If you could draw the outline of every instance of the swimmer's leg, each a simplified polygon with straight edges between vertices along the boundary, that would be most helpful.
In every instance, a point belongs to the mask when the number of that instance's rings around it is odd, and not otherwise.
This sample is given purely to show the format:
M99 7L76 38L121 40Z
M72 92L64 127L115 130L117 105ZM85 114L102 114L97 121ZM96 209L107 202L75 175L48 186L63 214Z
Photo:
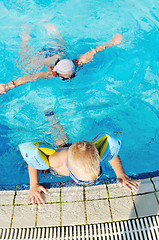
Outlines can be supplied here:
M46 23L43 25L47 31L49 36L51 37L54 36L52 37L57 37L57 36L61 37L59 32L57 28L56 28L54 24L50 23Z
M32 54L33 50L32 48L28 46L28 42L31 38L30 33L30 29L27 25L23 25L25 26L22 26L22 33L20 35L22 41L21 43L21 47L19 51L19 58L17 62L18 67L22 68L24 72L29 71L27 70L32 70L32 62L34 62L34 60Z
M36 54L40 56L44 56L43 59L43 65L44 63L45 67L49 67L50 65L54 65L57 60L63 58L61 57L66 57L65 50L66 46L66 42L62 39L62 37L59 32L57 28L56 28L54 24L50 23L43 23L43 26L46 30L49 36L49 40L47 46L47 47L41 49L43 50Z
M22 47L24 51L28 50L27 42L29 41L31 37L30 34L30 29L26 29L28 30L24 30L20 35L20 36L22 40Z
M58 46L64 51L65 51L64 47L67 47L68 44L63 39L58 30L55 26L54 24L50 23L46 23L43 25L45 29L46 29L48 34L50 38L52 38L51 42L52 41L53 41L54 38L55 40L58 39L60 43L61 46ZM57 43L53 42L55 48L55 45L57 45Z
M55 116L55 112L53 111L47 111L45 114L45 115L48 119L50 122L51 127L52 131L52 137L53 137L55 141L55 145L58 146L62 146L67 145L69 140L68 141L68 136L65 134L61 125L58 120L57 116Z
M21 40L22 38L21 48L19 52L19 60L18 64L20 68L27 72L31 72L34 71L34 73L38 72L44 67L45 63L44 58L40 56L38 55L40 54L33 55L33 50L32 48L27 45L29 44L27 44L31 37L30 34L30 30L27 26L23 26L23 30L21 34L20 33Z
M31 50L28 46L27 44L31 37L30 34L30 28L29 30L28 26L22 26L23 31L22 32L20 35L22 41L21 46L22 46L19 52L19 56L20 55L25 58L26 58L26 57Z

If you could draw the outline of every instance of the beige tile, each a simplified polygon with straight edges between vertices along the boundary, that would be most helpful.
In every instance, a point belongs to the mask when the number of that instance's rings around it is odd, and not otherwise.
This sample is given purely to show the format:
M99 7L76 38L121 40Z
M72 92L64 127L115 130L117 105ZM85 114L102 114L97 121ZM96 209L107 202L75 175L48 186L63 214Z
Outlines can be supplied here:
M73 202L71 203L62 203L62 225L74 225L83 224L87 223L85 221L84 202Z
M46 203L49 202L60 202L60 188L50 188L52 189L47 189L48 193L49 194L42 194L43 197Z
M13 219L13 226L11 227L35 227L36 211L36 206L15 206L14 214Z
M110 198L124 196L131 196L131 191L127 189L124 187L119 187L118 184L114 183L116 184L109 184L108 187Z
M48 189L48 194L44 194L43 192L41 193L43 198L45 201L46 202L60 202L60 188L50 188L52 189ZM15 204L26 204L26 201L29 195L29 190L23 190L21 191L17 191L17 194L15 200Z
M152 183L150 179L144 179L140 180L139 188L136 194L138 194L152 192L154 191L154 188Z
M153 182L155 186L155 188L158 192L159 190L159 177L156 177L152 179Z
M60 203L53 203L52 204L48 204L42 205L41 208L40 206L38 210L37 221L37 226L59 226L60 224Z
M114 221L125 220L137 217L135 213L134 205L133 204L132 197L121 197L123 198L118 198L110 199L111 210L112 212L113 219Z
M6 227L10 227L12 214L13 210L13 206L0 206L0 228Z
M3 205L6 204L4 205L11 204L12 205L13 204L14 194L15 196L15 191L0 191L0 205L3 204Z
M137 211L139 217L143 217L145 216L159 214L159 205L156 198L154 193L149 193L151 194L146 194L138 196L134 196L134 200Z
M109 206L107 198L106 200L101 200L87 201L86 204L87 220L88 224L98 223L107 222L111 221Z
M80 201L78 200L82 201L83 199L83 187L64 187L63 189L62 187L61 201Z
M15 204L26 204L26 200L27 200L29 194L29 190L20 190L22 191L17 191L15 199Z
M92 200L97 199L108 198L108 196L106 186L105 184L101 185L87 187L85 188L86 196L86 200Z
M156 194L158 202L159 202L159 192L156 192Z

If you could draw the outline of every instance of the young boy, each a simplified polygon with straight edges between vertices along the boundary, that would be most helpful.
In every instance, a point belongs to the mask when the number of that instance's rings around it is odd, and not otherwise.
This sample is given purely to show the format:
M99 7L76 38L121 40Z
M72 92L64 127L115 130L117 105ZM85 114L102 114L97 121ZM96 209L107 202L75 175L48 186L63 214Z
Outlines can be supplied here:
M48 79L52 77L59 77L60 79L70 81L71 78L75 77L78 67L91 61L93 57L97 52L102 51L106 48L120 44L122 39L122 35L116 33L110 41L110 43L101 45L95 48L84 54L78 59L71 60L67 59L66 55L65 54L64 47L59 48L59 46L55 46L50 48L44 48L35 56L24 64L27 69L29 63L31 67L33 67L39 70L40 68L41 70L44 66L48 69L45 71L33 73L30 73L19 78L15 79L10 82L6 84L0 84L0 94L4 94L8 91L16 87L24 84L28 82L35 81L39 79ZM56 38L60 39L60 42L64 42L58 32L54 25L49 23L44 25L50 36L51 34ZM25 35L24 33L24 37L22 34L22 41L23 51L26 55L26 58L24 55L24 59L28 58L27 57L28 49L26 42L30 39L30 35Z
M20 144L19 147L23 157L28 164L28 168L30 180L30 190L29 195L27 201L27 205L31 199L34 205L36 200L40 204L44 204L44 200L42 197L41 192L47 194L47 190L41 185L39 185L38 178L38 169L41 170L51 169L57 174L65 176L69 176L78 184L84 185L86 186L94 183L99 180L102 174L102 170L100 166L100 161L108 161L111 165L115 172L117 177L117 181L120 186L125 186L130 190L137 189L138 185L136 181L132 180L126 175L124 171L118 154L121 146L121 133L100 133L93 139L91 143L87 141L82 141L76 142L69 147L65 147L55 150L50 148L42 142L28 143ZM67 139L62 130L62 127L56 123L55 117L53 120L53 124L55 131L55 135L59 131L61 136L58 140L58 144L64 144L63 138Z

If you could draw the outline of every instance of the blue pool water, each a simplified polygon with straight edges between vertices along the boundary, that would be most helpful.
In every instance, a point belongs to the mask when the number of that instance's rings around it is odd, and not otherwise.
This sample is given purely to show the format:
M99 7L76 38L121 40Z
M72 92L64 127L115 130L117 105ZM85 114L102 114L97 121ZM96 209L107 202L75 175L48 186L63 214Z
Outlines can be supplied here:
M32 49L32 54L36 54L43 47L47 45L50 40L43 26L47 22L53 23L67 43L66 51L69 58L74 59L98 45L103 44L117 33L123 34L124 41L119 47L115 46L97 54L90 63L84 66L70 83L55 79L47 80L43 79L24 85L12 90L6 94L0 96L0 185L25 184L29 183L27 169L18 150L18 144L28 141L39 140L46 140L52 143L50 126L44 114L49 109L54 109L63 127L69 136L71 142L79 140L90 140L101 131L115 130L123 132L123 143L120 155L125 171L129 175L159 170L159 154L158 150L159 142L159 46L159 6L158 1L150 0L137 1L119 0L102 1L88 0L84 1L74 0L61 0L57 1L35 0L24 1L16 0L1 0L0 5L0 83L6 83L21 76L26 72L24 68L20 66L18 53L21 45L20 35L24 25L31 29L29 45ZM69 178L56 178L49 175L40 175L40 182L67 181ZM115 173L104 164L104 176L113 177Z

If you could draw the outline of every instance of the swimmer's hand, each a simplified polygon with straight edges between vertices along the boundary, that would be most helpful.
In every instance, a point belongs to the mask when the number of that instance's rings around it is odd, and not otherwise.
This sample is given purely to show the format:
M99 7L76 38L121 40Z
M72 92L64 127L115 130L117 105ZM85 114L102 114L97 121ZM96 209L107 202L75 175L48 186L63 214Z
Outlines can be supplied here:
M6 84L0 84L0 95L5 94L6 94L7 91Z
M30 188L29 195L27 199L26 204L28 205L31 199L33 205L35 205L35 202L37 202L39 206L40 205L45 203L43 198L41 194L41 192L45 193L46 194L48 193L46 189L41 185L37 184L36 184L32 186L30 186Z
M110 44L113 45L117 45L121 43L122 39L122 35L120 34L115 34L111 40L110 39Z
M137 190L139 185L139 181L133 180L129 178L125 173L124 175L120 176L117 177L117 182L120 187L124 186L125 187L129 190L131 191L134 190L132 189Z

